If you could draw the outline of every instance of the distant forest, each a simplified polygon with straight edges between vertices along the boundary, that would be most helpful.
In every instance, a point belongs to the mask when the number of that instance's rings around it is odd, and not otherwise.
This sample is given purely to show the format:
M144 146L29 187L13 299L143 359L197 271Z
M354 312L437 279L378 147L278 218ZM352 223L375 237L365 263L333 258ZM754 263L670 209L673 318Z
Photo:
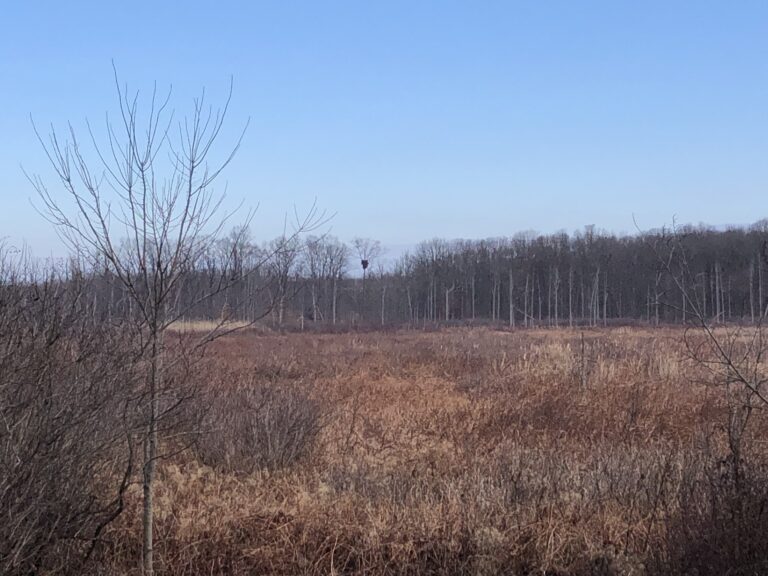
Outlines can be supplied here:
M194 270L189 270L178 298L190 319L260 320L284 328L321 326L424 325L432 323L492 323L514 327L593 326L627 323L680 323L690 319L678 288L654 248L664 243L671 232L660 230L629 236L619 236L586 227L581 233L529 234L481 240L428 240L385 267L378 241L358 238L348 245L331 236L283 237L264 245L257 245L239 230L218 242L216 252L201 254ZM687 290L711 322L754 322L765 314L768 296L768 219L752 225L721 230L703 226L677 227L674 237L685 247ZM127 300L105 272L95 286L94 305L107 314L117 313ZM196 305L195 296L220 278L223 271L235 283L219 295ZM364 274L360 263L368 262Z

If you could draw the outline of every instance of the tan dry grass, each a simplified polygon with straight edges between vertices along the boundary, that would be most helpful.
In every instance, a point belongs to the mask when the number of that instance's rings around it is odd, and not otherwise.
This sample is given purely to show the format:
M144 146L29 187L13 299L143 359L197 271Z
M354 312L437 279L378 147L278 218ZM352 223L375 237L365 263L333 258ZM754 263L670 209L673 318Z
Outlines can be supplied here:
M170 325L169 329L174 332L183 333L205 333L217 330L228 330L245 328L249 326L249 323L242 321L228 321L223 323L219 321L207 320L178 320Z
M157 551L163 574L528 574L649 574L668 541L668 523L679 512L683 495L706 484L711 462L721 458L726 410L720 392L698 379L696 368L687 363L678 332L672 329L586 331L582 353L581 332L568 330L510 332L485 329L326 335L236 335L217 342L210 366L199 375L221 393L254 377L287 386L311 385L314 396L324 404L328 420L309 457L285 470L251 474L225 473L199 463L191 452L164 466L158 488ZM138 564L138 494L133 495L129 512L111 530L115 545L102 560L127 573ZM768 431L763 415L758 415L752 432L757 435Z

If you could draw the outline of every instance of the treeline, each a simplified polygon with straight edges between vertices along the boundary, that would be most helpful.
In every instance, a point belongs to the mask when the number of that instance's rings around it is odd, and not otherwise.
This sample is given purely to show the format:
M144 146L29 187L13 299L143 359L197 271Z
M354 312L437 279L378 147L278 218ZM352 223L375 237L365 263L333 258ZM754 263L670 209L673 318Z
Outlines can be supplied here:
M419 325L442 322L488 322L520 327L606 325L621 323L681 323L691 319L690 304L685 302L659 251L673 234L685 251L686 275L676 278L706 317L714 322L754 321L765 312L768 297L767 220L751 226L721 230L700 225L620 237L588 227L574 234L519 234L509 238L446 241L439 238L423 242L386 267L378 241L359 238L348 244L331 236L285 237L260 245L238 229L205 253L189 268L179 296L188 318L262 320L279 327L382 325ZM103 282L100 301L110 309L119 309L121 301L131 301L115 293L114 282ZM227 278L228 289L217 296L215 283ZM196 293L215 294L196 304Z
M517 326L605 325L618 321L643 321L655 324L687 321L691 310L674 283L681 280L690 284L682 287L706 316L717 322L748 319L753 321L765 307L766 283L765 246L768 228L765 221L746 228L717 229L691 226L631 236L620 236L599 232L590 227L577 234L527 235L479 241L453 241L433 240L420 244L413 253L402 258L393 273L381 277L379 290L383 292L388 284L392 285L392 313L410 321L487 320ZM685 251L685 274L669 273L664 257L668 241L674 235Z

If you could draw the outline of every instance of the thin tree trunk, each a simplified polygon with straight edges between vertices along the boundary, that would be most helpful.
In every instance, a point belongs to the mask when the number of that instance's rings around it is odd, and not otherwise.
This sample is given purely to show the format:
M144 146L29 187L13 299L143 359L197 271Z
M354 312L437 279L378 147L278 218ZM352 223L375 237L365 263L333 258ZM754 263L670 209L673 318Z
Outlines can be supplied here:
M526 275L526 281L524 295L524 324L526 328L529 326L528 313L528 307L529 285L529 275Z
M495 322L497 318L496 315L496 302L497 282L495 276L492 278L491 289L491 294L492 298L491 303L491 319Z
M445 316L446 322L450 320L450 297L451 293L455 290L455 283L451 288L447 288L445 292Z
M590 302L591 300L591 326L597 326L599 322L600 311L599 290L599 276L600 272L599 267L596 272L593 284L592 292Z
M437 305L438 300L437 296L438 292L436 280L433 280L433 284L432 291L433 289L432 301L433 309L432 314L432 318L433 322L437 322L439 318L438 317L438 303Z
M721 295L720 293L721 287L719 279L719 267L718 263L715 263L714 274L715 289L714 293L715 297L715 304L716 308L715 323L719 322L721 317Z
M445 320L447 323L450 319L450 315L449 311L450 309L449 302L449 298L450 290L446 288L445 293Z
M471 278L471 299L472 297L471 308L472 320L474 321L476 317L476 305L475 282L475 275L473 274Z
M751 323L754 324L755 323L755 319L754 280L754 267L755 265L754 260L750 262L749 279L750 288L749 292L750 302L750 313Z
M362 287L362 301L359 312L360 320L364 321L365 316L366 294L366 268L363 268Z
M761 322L764 315L763 285L763 280L762 282L763 274L763 269L762 260L759 256L757 260L758 272L758 299L760 318Z
M509 323L510 327L515 327L514 301L514 297L513 292L514 286L513 273L511 269L509 272Z
M430 283L425 303L424 315L425 326L426 324L426 320L428 320L431 313L431 300L432 284L430 279Z
M381 307L381 325L384 326L385 322L385 304L386 288L386 284L383 284L382 288Z
M685 274L682 274L681 280L682 286L682 323L686 325L687 317L686 319L687 307L687 301L685 283Z
M501 321L501 312L502 290L502 283L500 275L497 279L496 302L496 315L497 321Z
M568 303L569 309L569 325L572 329L573 325L573 297L572 299L573 293L573 269L572 265L569 269L569 298Z
M156 468L158 435L157 420L159 413L159 390L161 386L162 368L162 352L160 338L157 327L152 327L151 332L152 343L150 348L149 401L149 409L147 427L147 435L145 439L143 473L143 512L142 516L143 538L143 561L144 575L149 576L154 576L153 547L153 520L154 512L153 493Z
M560 285L560 281L559 270L555 269L555 276L553 292L554 302L554 324L556 328L559 328L560 320L560 291L559 289Z
M332 321L334 325L337 323L337 279L334 275L333 284L333 289L332 300Z
M648 286L647 291L647 299L646 303L647 309L647 320L649 325L651 325L651 305L650 290L650 286Z
M550 326L552 325L552 270L550 266L548 277L548 288L547 311L547 319Z
M320 314L318 314L318 310L316 289L316 285L313 280L311 292L312 307L313 321L318 322Z
M406 290L407 298L409 313L409 322L413 324L414 318L412 300L409 286L406 286Z
M542 324L542 297L541 282L539 277L537 276L536 284L538 288L538 321L540 327Z

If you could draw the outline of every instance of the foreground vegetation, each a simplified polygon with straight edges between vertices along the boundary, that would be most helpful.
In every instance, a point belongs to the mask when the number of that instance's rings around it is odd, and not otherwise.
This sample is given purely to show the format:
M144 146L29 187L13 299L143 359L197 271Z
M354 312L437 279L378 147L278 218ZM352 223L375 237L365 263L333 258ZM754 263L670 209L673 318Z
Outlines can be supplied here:
M243 333L216 341L197 376L205 385L205 431L191 450L178 454L159 468L155 522L157 569L161 574L425 574L757 574L768 570L765 536L768 525L768 455L762 442L767 428L761 414L754 418L737 467L728 458L728 411L722 392L707 385L697 367L686 363L678 329L508 332L488 329L456 329L444 331L325 335ZM128 490L125 511L106 531L92 567L100 573L136 573L140 551L140 486Z

